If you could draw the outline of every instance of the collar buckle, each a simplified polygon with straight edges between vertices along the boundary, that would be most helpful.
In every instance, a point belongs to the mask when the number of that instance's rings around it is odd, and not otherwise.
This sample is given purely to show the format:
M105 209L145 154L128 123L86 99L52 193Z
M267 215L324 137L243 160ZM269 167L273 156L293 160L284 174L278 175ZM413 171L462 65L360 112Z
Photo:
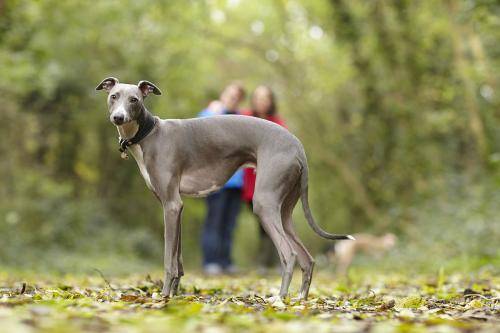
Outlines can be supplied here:
M120 137L119 140L119 144L120 148L118 149L121 153L121 158L127 160L129 157L127 151L127 147L131 144L129 140L128 139L124 139Z

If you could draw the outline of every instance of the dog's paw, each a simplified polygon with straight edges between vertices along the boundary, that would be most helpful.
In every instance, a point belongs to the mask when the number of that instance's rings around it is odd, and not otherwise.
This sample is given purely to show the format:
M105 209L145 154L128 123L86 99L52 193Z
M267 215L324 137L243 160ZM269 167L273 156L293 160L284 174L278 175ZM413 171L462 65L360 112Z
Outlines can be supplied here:
M161 297L165 300L171 299L170 298L170 290L165 290L164 288L161 293Z
M274 308L281 309L287 308L286 307L286 306L283 302L282 298L279 296L273 296L266 299L266 302Z

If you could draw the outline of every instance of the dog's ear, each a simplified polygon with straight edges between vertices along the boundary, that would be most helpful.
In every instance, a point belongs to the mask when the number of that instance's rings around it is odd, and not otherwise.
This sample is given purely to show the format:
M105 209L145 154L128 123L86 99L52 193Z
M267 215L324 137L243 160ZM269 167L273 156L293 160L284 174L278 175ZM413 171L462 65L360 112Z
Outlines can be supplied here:
M104 90L109 93L109 92L115 85L119 83L119 79L113 77L109 77L105 79L94 89L97 90Z
M156 95L160 95L162 94L159 88L157 87L152 83L148 81L144 80L143 80L138 83L138 87L141 91L143 95L143 97L147 97L151 92L155 94Z

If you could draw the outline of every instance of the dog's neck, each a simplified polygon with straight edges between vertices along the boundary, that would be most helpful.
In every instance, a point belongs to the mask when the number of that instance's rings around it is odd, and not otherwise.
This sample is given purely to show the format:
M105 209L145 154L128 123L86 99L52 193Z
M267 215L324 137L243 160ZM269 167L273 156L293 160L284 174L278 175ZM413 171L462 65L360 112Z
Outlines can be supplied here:
M119 133L120 138L125 139L130 139L135 136L139 129L139 125L137 121L134 120L129 122L122 125L118 125L116 126Z

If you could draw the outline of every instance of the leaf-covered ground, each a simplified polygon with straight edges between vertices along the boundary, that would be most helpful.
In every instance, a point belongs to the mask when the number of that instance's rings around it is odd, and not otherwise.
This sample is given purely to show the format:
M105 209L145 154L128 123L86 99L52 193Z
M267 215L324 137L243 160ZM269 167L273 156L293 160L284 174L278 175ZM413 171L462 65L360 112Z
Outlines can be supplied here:
M80 332L156 332L173 331L218 332L241 331L272 332L427 332L500 332L500 303L499 278L490 273L475 274L473 278L468 275L446 275L442 272L436 276L376 275L367 275L354 282L338 281L327 273L317 273L314 279L309 300L300 302L292 298L296 295L299 280L295 282L291 289L292 297L281 302L270 297L278 292L279 280L277 276L264 277L251 275L209 278L189 272L182 282L182 295L166 301L159 296L161 288L160 275L146 276L133 276L126 278L106 278L97 274L84 277L67 276L54 278L27 277L20 274L0 274L0 332L7 332ZM299 279L300 273L296 272L295 281Z

